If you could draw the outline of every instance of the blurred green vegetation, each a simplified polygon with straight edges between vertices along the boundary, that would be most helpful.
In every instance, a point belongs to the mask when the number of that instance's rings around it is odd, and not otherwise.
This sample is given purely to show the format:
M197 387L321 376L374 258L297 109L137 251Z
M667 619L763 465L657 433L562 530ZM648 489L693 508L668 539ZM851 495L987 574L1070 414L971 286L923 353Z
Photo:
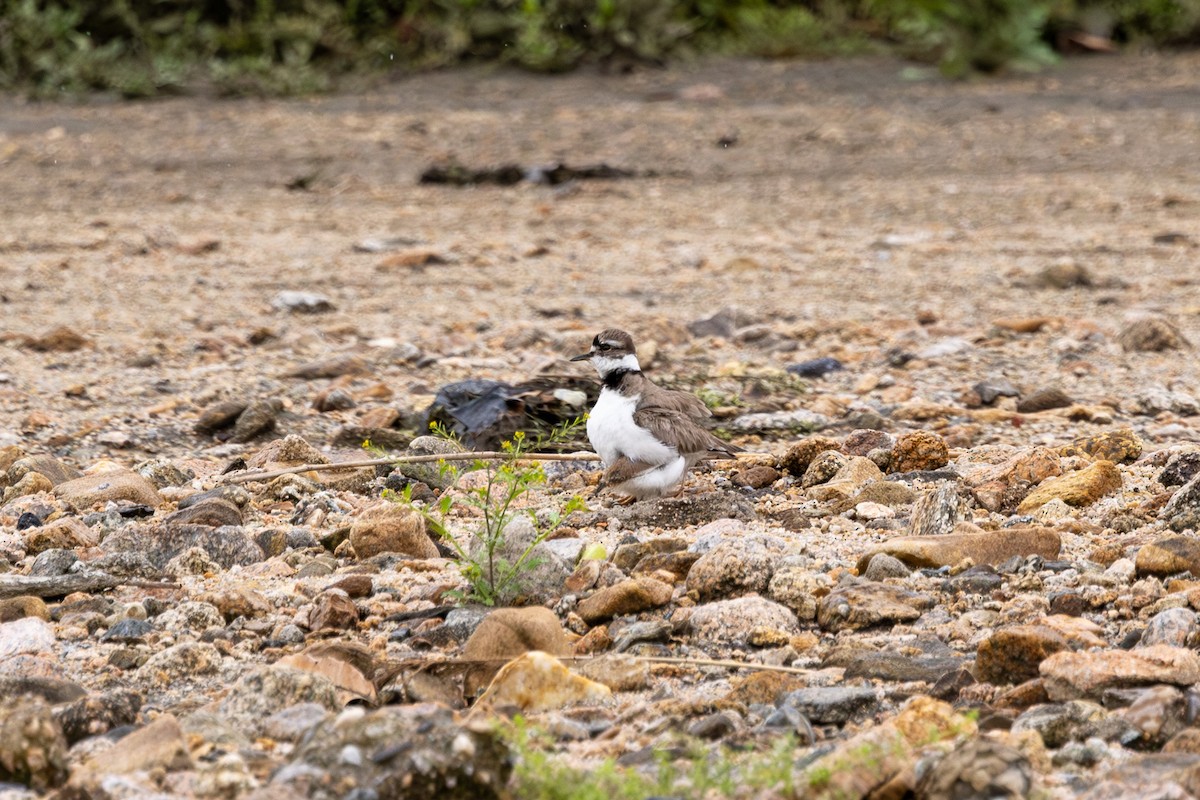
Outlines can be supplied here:
M1057 48L1076 34L1089 34L1095 41L1167 47L1200 44L1200 0L705 0L223 0L0 0L0 88L46 96L100 90L133 97L204 88L227 94L294 94L326 90L344 78L476 61L509 63L537 71L564 71L585 63L659 62L709 53L770 57L825 57L848 53L889 51L938 66L947 75L1040 68L1057 60Z

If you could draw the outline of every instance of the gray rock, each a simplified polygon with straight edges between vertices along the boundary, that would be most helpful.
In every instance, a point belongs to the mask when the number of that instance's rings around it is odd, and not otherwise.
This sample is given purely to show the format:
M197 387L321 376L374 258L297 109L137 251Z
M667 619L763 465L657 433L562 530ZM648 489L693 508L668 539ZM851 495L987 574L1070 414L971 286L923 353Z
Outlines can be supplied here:
M287 667L273 665L254 669L238 680L217 706L217 713L227 717L241 730L252 736L265 733L265 722L280 711L302 704L315 704L329 711L337 711L342 707L336 686L324 676Z
M371 796L381 798L473 798L495 800L507 796L507 782L512 769L509 751L492 727L484 725L460 725L451 710L435 703L390 706L355 717L346 715L323 723L311 732L297 750L291 764L274 775L274 784L298 783L298 789L308 784L310 776L317 775L337 786L371 786Z
M185 631L202 632L210 628L223 628L225 624L224 618L218 609L208 602L187 601L164 611L155 618L155 624L162 629L170 631Z
M293 313L314 314L329 312L335 308L331 300L325 295L311 292L292 290L285 290L278 293L272 298L271 305L275 310Z
M923 494L914 505L910 527L911 534L918 536L934 536L952 533L960 517L960 502L955 483L947 482Z
M781 700L780 705L797 709L811 721L818 724L841 725L853 719L867 717L880 705L879 693L874 688L858 687L808 687L790 692Z
M904 578L910 574L910 569L901 561L885 553L877 553L870 559L863 577L869 581L879 582L889 578Z
M53 716L50 708L42 699L26 697L10 697L0 700L0 783L11 782L21 784L39 791L46 791L63 783L67 778L67 743L60 726Z
M932 598L899 587L872 582L861 582L837 587L819 602L817 620L822 629L830 631L854 630L903 622L910 622L919 618L923 611L934 606Z
M1172 530L1181 532L1187 529L1200 530L1200 475L1196 475L1175 492L1159 514L1160 519L1164 520Z
M1141 734L1141 744L1157 749L1178 733L1189 725L1189 704L1187 696L1180 689L1170 686L1154 686L1141 691L1136 699L1121 714L1124 720L1139 730Z
M70 571L72 565L79 561L78 555L71 550L57 548L44 551L38 554L29 569L29 575L47 577L63 575Z
M212 644L196 642L183 642L156 653L137 670L136 676L140 682L151 685L164 686L172 685L199 675L213 675L219 670L222 660L220 652Z
M122 644L134 644L144 642L149 635L154 631L154 626L144 620L129 617L125 617L114 624L100 637L101 641Z
M1189 451L1172 454L1156 478L1157 481L1164 486L1179 486L1187 483L1200 474L1200 451Z
M1200 788L1200 755L1192 753L1151 753L1116 764L1099 778L1095 787L1081 796L1079 800L1190 800L1196 796L1196 790Z
M325 721L332 712L322 704L314 702L301 702L282 709L267 717L262 724L262 733L270 738L286 742L299 742L308 731Z
M1199 627L1196 613L1189 608L1177 607L1163 610L1150 619L1140 639L1138 646L1145 647L1161 644L1186 647L1195 641Z
M536 603L555 599L561 595L564 582L572 571L572 567L544 542L534 546L528 557L527 563L533 563L532 568L519 570L500 592L496 602L502 605L510 604L519 596ZM504 530L501 543L494 551L494 557L515 564L538 534L531 520L524 514L511 520ZM483 558L483 542L476 538L471 547L472 558L478 559Z
M696 561L688 573L686 583L688 590L697 592L702 601L749 593L761 594L766 591L776 566L784 554L784 542L777 537L760 534L751 534L740 538L726 539Z
M800 556L789 556L781 561L773 573L767 591L768 598L792 610L801 621L810 622L816 619L820 597L828 593L832 587L832 581L826 574L815 572L808 558Z
M1083 700L1074 700L1059 704L1042 704L1031 707L1018 716L1011 726L1012 732L1037 731L1048 748L1058 748L1070 741L1083 741L1091 737L1097 736L1105 740L1129 743L1136 740L1140 734L1134 726L1119 716L1111 713L1098 704Z
M201 525L166 526L152 524L148 525L130 525L110 535L101 543L101 550L106 553L129 551L141 553L160 570L176 556L193 547L200 547L217 563L227 569L235 564L245 565L262 561L265 555L243 528L235 526L212 527Z
M975 738L954 749L939 760L920 780L917 789L918 796L932 800L967 800L971 798L1027 798L1033 796L1037 788L1036 775L1027 757L1018 750L996 741L982 738Z
M991 406L999 397L1020 397L1020 390L1005 378L999 377L982 381L974 385L972 389L978 396L982 405Z
M47 652L55 647L56 639L53 629L49 623L37 617L26 617L0 624L0 662L15 655Z
M845 679L863 678L903 682L922 681L932 685L945 675L961 668L967 663L965 658L954 656L911 656L895 652L864 652L852 658L845 666Z
M453 477L450 472L442 470L437 461L432 463L402 463L397 466L397 471L411 480L422 482L433 489L446 489L453 483ZM439 436L426 435L412 439L404 455L453 455L462 453L464 448L456 442ZM466 466L469 462L457 461L448 463L460 469Z
M72 744L91 736L97 736L115 728L136 723L143 701L141 694L128 689L114 689L98 695L91 695L76 700L68 705L55 709L54 713L61 726L68 743Z
M741 597L714 602L699 606L693 610L688 623L692 633L701 641L739 645L746 645L754 629L761 627L783 631L790 634L798 633L798 621L795 615L785 607L754 594Z

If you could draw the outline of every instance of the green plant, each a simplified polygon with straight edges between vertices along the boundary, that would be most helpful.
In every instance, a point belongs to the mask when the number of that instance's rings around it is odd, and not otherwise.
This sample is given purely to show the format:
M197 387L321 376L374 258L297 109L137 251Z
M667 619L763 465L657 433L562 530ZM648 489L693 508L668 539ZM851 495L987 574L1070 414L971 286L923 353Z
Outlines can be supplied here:
M585 507L581 498L573 496L561 507L540 516L534 509L521 507L520 501L529 492L546 483L546 474L540 463L523 460L524 454L570 438L584 421L577 419L555 427L548 433L530 442L522 430L501 445L504 458L499 460L476 460L463 469L451 461L438 462L440 475L450 478L451 488L443 492L436 502L423 506L413 501L410 487L385 495L419 510L431 522L431 527L455 553L469 588L452 594L462 602L476 602L491 606L510 602L521 592L523 579L541 563L534 551L559 525L563 516ZM481 520L464 545L448 529L447 521L456 502L476 510ZM514 548L515 523L527 518L532 529L530 536ZM486 479L480 484L456 491L463 474L482 471ZM453 438L445 428L435 423L431 427L436 435Z
M514 794L524 800L637 800L657 796L680 796L701 798L790 797L795 795L793 771L796 742L792 736L781 736L766 753L738 751L722 747L710 749L695 743L682 742L682 747L663 748L653 763L642 770L619 767L611 757L585 770L569 766L551 752L552 738L531 727L519 714L510 724L499 729L512 751L515 763L513 777Z

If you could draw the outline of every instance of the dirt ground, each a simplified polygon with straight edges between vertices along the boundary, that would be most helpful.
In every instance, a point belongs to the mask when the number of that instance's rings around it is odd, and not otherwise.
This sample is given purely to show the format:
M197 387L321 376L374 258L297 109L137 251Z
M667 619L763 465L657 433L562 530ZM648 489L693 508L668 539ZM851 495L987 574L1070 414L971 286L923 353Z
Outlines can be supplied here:
M956 83L905 79L905 64L886 59L812 63L717 61L615 75L585 71L557 78L478 68L413 76L365 93L293 100L168 99L150 102L27 103L8 97L0 119L0 440L44 446L82 462L108 453L127 461L194 450L193 411L217 397L277 392L280 369L346 351L366 356L399 405L420 407L441 382L468 376L518 379L584 347L596 330L613 324L668 344L684 324L728 306L801 335L775 353L724 344L717 358L777 365L826 354L861 363L880 356L880 337L955 335L1000 317L1050 315L1079 343L1094 329L1111 337L1130 314L1166 313L1198 341L1200 213L1200 54L1079 58L1041 75ZM1006 349L973 372L924 389L931 401L995 370L1031 386L1050 381L1092 401L1121 395L1146 382L1195 384L1191 358L1148 356L1114 370L1092 370L1042 344ZM460 188L417 183L423 168L452 157L469 166L606 163L640 172L644 177L564 185ZM1084 267L1098 286L1061 291L1030 288L1027 277L1065 261ZM315 316L279 311L270 302L282 289L322 293L335 309ZM27 342L62 324L89 340L79 351L38 353ZM323 431L307 389L284 383L292 410ZM373 239L397 239L390 252L358 252L354 245ZM847 329L875 332L869 348L856 352ZM418 370L407 342L435 360ZM679 359L713 347L701 341Z

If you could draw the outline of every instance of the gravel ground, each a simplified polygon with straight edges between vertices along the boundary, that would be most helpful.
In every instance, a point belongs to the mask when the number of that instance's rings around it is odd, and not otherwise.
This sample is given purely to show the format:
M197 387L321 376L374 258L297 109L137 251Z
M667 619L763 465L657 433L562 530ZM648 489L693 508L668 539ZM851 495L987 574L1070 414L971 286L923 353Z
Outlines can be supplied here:
M959 83L913 79L897 61L786 63L729 61L550 78L477 68L424 75L361 94L283 101L182 98L140 103L29 104L10 98L0 122L0 582L0 698L31 692L41 701L0 701L0 797L36 796L71 780L68 797L407 797L415 779L426 797L468 780L479 797L503 793L509 763L489 726L442 711L489 677L413 666L456 659L505 661L532 645L553 655L613 653L753 662L757 678L722 665L567 661L591 683L535 658L502 673L479 708L526 707L574 765L611 757L646 770L685 733L717 750L767 753L788 730L799 738L792 769L803 796L952 798L986 785L992 796L1191 797L1200 792L1200 733L1195 725L1200 557L1196 369L1190 343L1198 341L1200 55L1077 58L1044 75ZM371 473L309 472L195 503L225 470L362 458L361 439L404 448L439 388L467 378L529 383L528 406L559 385L587 389L594 376L566 360L611 325L630 330L655 381L702 392L723 430L753 455L698 472L678 499L614 506L587 465L554 466L532 502L547 510L580 493L591 509L570 516L515 617L436 611L462 583L415 515L376 500L384 481ZM473 169L613 166L625 177L462 187L419 182L427 167L455 162ZM840 368L801 379L784 370L821 358ZM476 520L464 511L448 527L465 547ZM575 561L588 544L603 544L608 561Z

